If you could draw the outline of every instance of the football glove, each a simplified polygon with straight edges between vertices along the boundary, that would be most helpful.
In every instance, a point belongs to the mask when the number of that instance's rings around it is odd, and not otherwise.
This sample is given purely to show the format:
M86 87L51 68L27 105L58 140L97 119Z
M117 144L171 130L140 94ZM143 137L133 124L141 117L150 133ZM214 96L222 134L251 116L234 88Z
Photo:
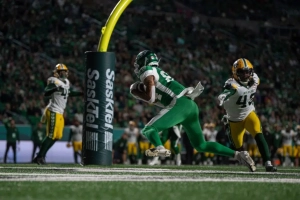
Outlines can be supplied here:
M204 88L201 83L200 81L196 86L197 87L193 88L190 92L187 93L189 94L185 95L189 97L193 100L197 97L203 92Z
M73 145L71 143L67 143L66 146L68 148L69 148Z
M224 125L227 125L229 123L228 116L229 115L224 115L221 120L221 123L222 121Z

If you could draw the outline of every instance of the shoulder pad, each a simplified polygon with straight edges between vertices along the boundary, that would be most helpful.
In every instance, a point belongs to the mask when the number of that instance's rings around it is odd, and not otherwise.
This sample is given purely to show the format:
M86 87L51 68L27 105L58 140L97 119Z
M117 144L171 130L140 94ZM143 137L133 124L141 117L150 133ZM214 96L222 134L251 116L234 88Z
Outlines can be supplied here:
M62 83L58 78L54 77L49 77L51 78L48 78L47 84L55 84L57 86L61 86L62 84Z
M238 87L238 86L235 82L235 80L234 82L232 78L230 79L229 79L225 82L224 89L229 89L227 90L233 89L237 89Z

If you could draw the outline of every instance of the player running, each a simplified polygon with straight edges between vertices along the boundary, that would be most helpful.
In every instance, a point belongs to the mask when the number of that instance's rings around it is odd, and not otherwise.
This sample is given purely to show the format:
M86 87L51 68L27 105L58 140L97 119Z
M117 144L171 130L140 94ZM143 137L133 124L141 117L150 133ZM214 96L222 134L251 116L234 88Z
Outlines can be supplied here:
M253 66L250 61L244 58L240 58L233 63L232 69L232 73L233 77L227 80L225 84L223 93L218 96L220 103L219 105L224 107L227 113L222 120L228 125L229 133L229 137L232 144L236 150L242 150L243 143L243 139L246 129L252 136L256 142L265 164L265 168L267 172L274 172L278 170L273 166L271 162L270 154L267 143L262 132L261 124L259 119L255 112L255 109L253 100L258 86L260 81L256 73L254 73Z
M252 171L256 170L255 164L249 155L246 151L239 152L226 147L216 142L209 142L205 141L199 121L199 110L197 105L193 100L195 97L200 95L203 90L201 83L200 83L194 88L187 88L175 80L159 67L159 61L156 54L153 51L145 50L137 54L134 65L135 69L134 71L140 81L133 83L130 88L130 93L136 98L144 101L150 104L154 104L163 108L158 114L149 121L147 125L143 128L142 133L155 147L147 150L145 154L150 157L165 156L170 156L171 152L163 146L158 133L176 125L177 124L181 124L187 133L193 147L200 152L209 152L224 156L233 157L246 166Z

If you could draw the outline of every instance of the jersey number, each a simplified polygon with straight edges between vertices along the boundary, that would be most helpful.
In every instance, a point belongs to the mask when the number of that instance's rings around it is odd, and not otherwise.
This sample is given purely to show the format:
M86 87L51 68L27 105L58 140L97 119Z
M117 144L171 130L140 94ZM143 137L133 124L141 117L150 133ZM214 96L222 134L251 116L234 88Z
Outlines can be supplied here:
M253 103L253 99L255 95L255 93L252 93L249 98L248 100L248 95L240 96L237 101L236 104L241 106L241 108L243 108L247 107L247 104L250 105Z
M168 82L175 80L165 72L163 71L160 72L161 76L167 81L165 82Z
M63 98L66 99L68 97L69 91L68 89L63 89L61 95L65 97Z

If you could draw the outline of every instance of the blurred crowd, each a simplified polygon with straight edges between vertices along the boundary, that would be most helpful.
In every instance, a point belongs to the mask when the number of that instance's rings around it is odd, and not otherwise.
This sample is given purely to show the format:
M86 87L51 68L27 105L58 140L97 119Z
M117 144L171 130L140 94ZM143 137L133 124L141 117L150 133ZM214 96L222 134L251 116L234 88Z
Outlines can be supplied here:
M167 71L177 80L187 86L194 86L200 80L205 87L204 93L196 101L200 109L201 123L214 123L219 131L222 127L220 120L225 112L218 104L216 97L222 92L224 81L231 76L231 65L237 58L244 57L250 60L254 66L255 71L262 80L255 98L256 110L264 127L273 131L277 125L283 129L288 126L295 130L300 121L300 107L299 100L300 78L299 57L300 53L299 40L299 25L294 23L299 16L283 14L284 20L280 17L281 23L285 26L293 24L288 30L288 34L281 33L278 28L271 29L261 28L256 31L231 24L217 23L209 18L216 17L248 21L261 19L261 26L269 19L280 16L277 9L270 12L270 4L275 3L279 5L285 1L248 1L244 1L228 8L226 1L193 0L185 1L159 0L148 1L143 0L138 0L131 3L119 19L110 41L108 51L115 51L117 59L115 84L114 127L126 127L129 120L136 120L138 128L142 128L157 110L133 99L129 94L129 85L136 80L133 71L133 60L138 52L145 49L153 49L161 59L160 66ZM33 0L18 0L16 1L2 1L0 16L0 120L7 117L14 117L17 123L29 123L35 126L38 122L42 112L47 103L42 94L48 77L52 75L55 64L59 62L66 64L70 71L69 78L74 90L82 91L83 87L85 67L85 57L84 52L97 50L101 29L105 24L110 12L118 1L66 0L53 0L49 1ZM83 99L71 97L68 101L65 117L65 123L69 126L75 116L82 121ZM209 15L204 21L199 15ZM250 13L248 18L244 17L244 13ZM267 16L256 12L263 13L268 12Z

